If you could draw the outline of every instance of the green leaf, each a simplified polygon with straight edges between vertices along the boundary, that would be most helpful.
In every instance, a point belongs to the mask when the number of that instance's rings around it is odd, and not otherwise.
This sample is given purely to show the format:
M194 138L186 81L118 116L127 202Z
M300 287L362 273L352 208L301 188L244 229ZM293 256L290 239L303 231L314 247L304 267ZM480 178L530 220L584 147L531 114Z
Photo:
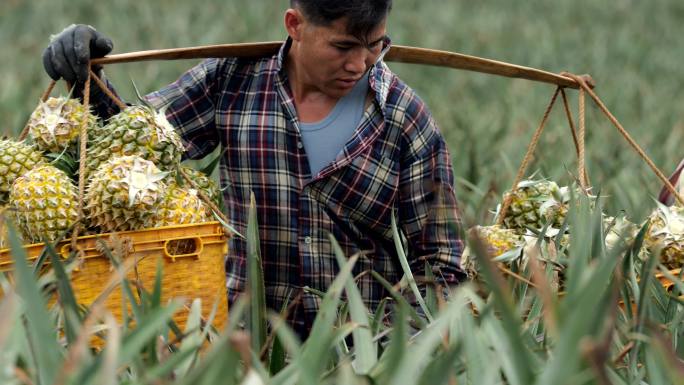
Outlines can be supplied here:
M228 150L227 148L222 151L218 152L214 159L209 162L205 167L200 170L203 173L208 176L213 175L214 171L220 162L220 161L227 151Z
M377 348L373 340L373 336L368 317L369 313L363 301L361 294L352 277L350 276L345 284L345 290L347 297L351 319L357 326L352 333L354 344L354 360L352 364L356 372L363 375L368 374L377 361ZM346 262L346 258L342 249L332 234L327 234L338 262L340 269Z
M51 384L55 381L56 377L62 366L63 358L57 339L56 331L51 322L51 316L47 311L46 301L40 292L34 276L27 263L27 255L20 240L17 236L15 227L8 220L6 224L8 228L8 236L14 267L17 294L23 299L26 317L28 337L32 352L35 358L39 384Z
M479 238L473 236L469 238L475 256L479 262L483 275L487 281L492 294L493 303L501 318L501 327L505 333L498 342L502 348L510 352L509 358L515 363L511 367L515 369L511 373L512 377L507 377L508 382L515 385L531 384L534 378L533 361L530 354L520 333L522 326L512 299L504 280L490 259L484 246Z
M82 320L77 302L70 281L60 257L50 242L45 242L45 251L50 257L53 270L57 279L57 285L61 307L64 317L65 334L69 344L73 343L77 340L78 331L82 324Z
M341 268L339 273L330 286L325 296L320 304L318 313L315 319L309 336L302 349L300 359L308 365L309 371L301 373L303 383L311 385L317 384L319 376L323 371L328 362L330 355L330 351L335 342L335 335L333 327L336 319L338 305L343 288L347 280L351 275L352 269L359 256L352 256Z
M408 333L408 313L410 306L405 302L400 302L396 304L397 311L395 315L389 345L381 357L377 365L371 371L370 376L379 384L388 384L394 373L398 370L407 351Z
M394 212L392 212L391 219L391 226L393 238L399 261L405 276L408 280L409 286L419 305L430 322L434 319L424 300L418 288L414 277L410 269L410 267L404 251L403 245L397 224Z
M256 202L254 193L251 193L247 230L247 292L249 293L250 305L250 310L248 314L248 322L251 339L251 347L254 352L260 352L266 341L267 335L265 292L263 269L261 257Z
M201 321L201 299L195 298L192 303L187 317L183 340L179 352L181 353L189 351L192 352L185 360L178 362L175 372L177 376L181 378L185 377L197 359L198 347L202 344Z

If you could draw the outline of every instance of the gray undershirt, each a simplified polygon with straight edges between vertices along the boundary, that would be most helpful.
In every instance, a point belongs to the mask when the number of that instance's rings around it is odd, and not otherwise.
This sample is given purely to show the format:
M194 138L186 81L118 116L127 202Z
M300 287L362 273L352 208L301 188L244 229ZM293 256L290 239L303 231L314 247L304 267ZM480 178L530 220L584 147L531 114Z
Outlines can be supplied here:
M300 123L300 130L304 147L308 158L312 176L316 175L325 167L332 162L343 149L345 144L352 136L363 116L366 97L369 86L367 72L354 86L350 92L339 100L329 114L322 120L312 123Z

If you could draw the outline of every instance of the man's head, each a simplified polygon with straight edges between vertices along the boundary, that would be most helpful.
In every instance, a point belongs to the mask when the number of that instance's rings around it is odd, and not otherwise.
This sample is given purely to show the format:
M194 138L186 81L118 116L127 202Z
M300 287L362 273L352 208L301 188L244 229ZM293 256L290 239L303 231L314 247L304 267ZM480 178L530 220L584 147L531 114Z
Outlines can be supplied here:
M381 51L385 37L385 23L392 4L392 0L291 0L291 8L285 13L285 26L293 42L290 58L294 65L301 82L322 92L329 96L337 98L347 94L356 82L377 59Z

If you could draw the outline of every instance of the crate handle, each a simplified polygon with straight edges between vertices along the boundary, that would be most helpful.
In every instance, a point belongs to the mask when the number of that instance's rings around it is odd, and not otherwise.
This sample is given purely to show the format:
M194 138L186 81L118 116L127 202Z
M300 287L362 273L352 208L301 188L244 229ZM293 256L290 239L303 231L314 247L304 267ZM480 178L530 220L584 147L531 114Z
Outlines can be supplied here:
M163 253L165 257L171 259L172 262L175 262L175 259L180 258L189 258L189 257L198 259L203 250L204 245L203 240L199 237L178 237L176 238L171 238L164 241ZM184 241L193 241L194 247L193 251L189 253L183 253L181 254L175 253L170 249L173 247L179 247L176 245L182 245Z

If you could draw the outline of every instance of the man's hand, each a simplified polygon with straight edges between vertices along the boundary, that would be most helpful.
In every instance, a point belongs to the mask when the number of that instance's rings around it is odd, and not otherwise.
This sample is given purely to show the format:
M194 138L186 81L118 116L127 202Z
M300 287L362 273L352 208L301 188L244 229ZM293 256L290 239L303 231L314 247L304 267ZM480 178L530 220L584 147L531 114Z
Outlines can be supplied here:
M73 24L57 35L51 37L51 42L42 54L44 69L50 77L55 80L62 78L72 84L84 84L89 70L88 65L90 59L102 57L109 53L113 47L112 41L89 25Z

